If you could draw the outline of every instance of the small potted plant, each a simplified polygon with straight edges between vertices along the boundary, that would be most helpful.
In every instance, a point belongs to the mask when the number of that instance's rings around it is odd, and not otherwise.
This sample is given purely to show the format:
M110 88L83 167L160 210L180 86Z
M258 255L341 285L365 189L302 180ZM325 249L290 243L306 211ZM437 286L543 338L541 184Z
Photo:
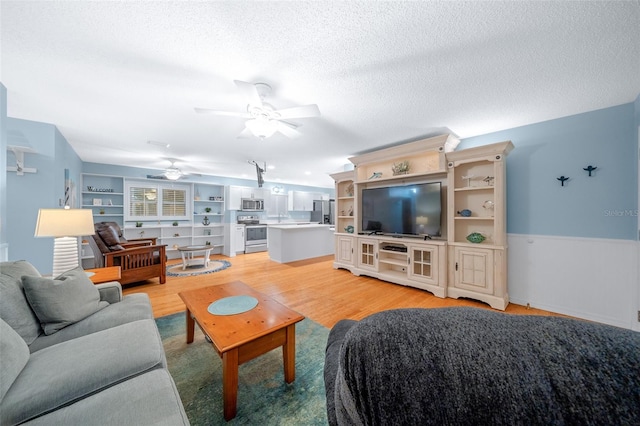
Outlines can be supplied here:
M135 226L138 227L142 227L143 225L143 223L141 222L136 222Z
M105 214L105 210L101 208L99 211L100 216L101 215L104 215Z
M206 213L210 213L212 209L209 207L207 207L204 209Z
M175 221L171 224L174 226L178 226L178 222L176 221Z

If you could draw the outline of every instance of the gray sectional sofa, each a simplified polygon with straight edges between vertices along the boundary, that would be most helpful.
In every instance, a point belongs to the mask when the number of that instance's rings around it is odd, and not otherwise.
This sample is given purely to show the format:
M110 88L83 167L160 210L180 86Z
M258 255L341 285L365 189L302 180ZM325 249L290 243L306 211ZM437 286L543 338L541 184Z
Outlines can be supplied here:
M484 309L459 307L436 309L400 309L381 312L358 321L342 320L331 329L326 349L324 374L329 425L640 425L640 333L605 325L560 317L510 315Z
M189 424L173 380L166 367L165 354L147 294L122 295L120 284L116 282L94 286L81 269L73 270L54 280L41 277L37 270L27 261L0 262L0 422L1 426L22 424L35 425L183 425Z

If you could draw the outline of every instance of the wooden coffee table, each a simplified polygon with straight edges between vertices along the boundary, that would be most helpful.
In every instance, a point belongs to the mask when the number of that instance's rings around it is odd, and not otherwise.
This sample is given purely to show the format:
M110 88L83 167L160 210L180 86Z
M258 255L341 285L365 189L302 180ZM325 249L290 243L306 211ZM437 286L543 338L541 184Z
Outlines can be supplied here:
M195 321L211 339L214 348L222 359L223 377L223 400L225 421L235 417L236 413L238 378L239 365L281 346L283 350L284 376L286 384L295 381L295 323L302 321L305 317L281 304L270 297L254 290L240 281L228 283L179 293L186 306L186 315L187 343L193 342ZM257 306L247 312L231 315L213 315L206 310L212 302L227 297L240 295L254 296L258 301Z

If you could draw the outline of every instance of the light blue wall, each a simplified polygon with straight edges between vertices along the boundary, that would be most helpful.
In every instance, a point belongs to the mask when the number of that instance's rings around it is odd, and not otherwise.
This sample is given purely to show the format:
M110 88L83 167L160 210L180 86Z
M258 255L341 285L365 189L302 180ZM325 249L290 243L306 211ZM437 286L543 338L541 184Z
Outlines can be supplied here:
M12 118L7 118L7 139L9 145L27 146L38 152L34 154L25 154L25 167L37 168L37 173L26 173L20 176L12 172L7 173L7 221L10 225L7 230L7 240L9 244L9 259L13 260L24 259L29 260L43 275L52 271L53 247L53 238L34 238L34 232L39 208L59 208L64 197L64 170L69 169L72 178L78 182L83 163L54 125L50 124Z
M640 93L636 98L634 103L635 117L635 139L637 142L638 164L639 170L640 168ZM638 231L636 235L637 239L640 240L640 170L638 172L638 186L637 190L638 200L638 207L639 213L637 219L637 229ZM640 275L640 262L638 266L639 270L639 277Z
M511 139L515 147L507 159L507 212L509 233L636 240L637 234L638 181L637 102L632 103L465 139L459 145L458 150ZM591 178L583 169L589 165L598 167ZM563 188L557 178L563 175L570 177Z
M7 110L7 91L4 85L0 82L0 261L8 260L7 245L7 206L6 167L7 140L6 137Z

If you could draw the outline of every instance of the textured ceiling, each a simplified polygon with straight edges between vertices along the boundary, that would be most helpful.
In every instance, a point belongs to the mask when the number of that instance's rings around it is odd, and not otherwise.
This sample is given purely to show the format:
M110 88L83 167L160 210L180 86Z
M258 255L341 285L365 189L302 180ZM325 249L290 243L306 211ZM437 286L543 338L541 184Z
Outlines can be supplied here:
M402 2L313 2L185 1L150 2L4 1L0 3L1 35L1 80L8 90L8 116L55 124L84 161L162 169L168 166L167 156L177 158L183 170L214 175L255 178L249 159L275 166L264 175L267 181L331 187L327 173L343 170L349 156L384 146L449 131L463 138L630 102L640 94L640 2ZM279 134L265 140L235 138L245 128L241 118L196 114L193 107L243 112L247 101L233 83L235 79L250 82L267 82L274 90L268 101L277 108L316 103L322 117L292 120L304 135L293 141Z

